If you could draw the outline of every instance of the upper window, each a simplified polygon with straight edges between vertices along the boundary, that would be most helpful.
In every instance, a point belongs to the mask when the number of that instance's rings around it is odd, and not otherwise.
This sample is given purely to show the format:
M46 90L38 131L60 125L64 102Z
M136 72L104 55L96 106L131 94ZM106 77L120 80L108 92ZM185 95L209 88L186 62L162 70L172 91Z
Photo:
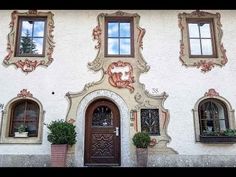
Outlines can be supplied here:
M24 17L20 17L19 20L18 36L16 46L16 51L15 55L18 56L45 56L45 31L46 27L45 22L46 24L46 18L42 18Z
M106 52L106 56L133 56L133 26L132 24L133 22L131 18L107 18L106 21L106 36L105 34L106 42L106 49L105 47Z
M51 12L38 12L35 10L29 10L28 12L22 13L15 11L12 12L10 26L11 30L8 36L8 42L7 47L8 53L4 60L4 64L9 65L14 64L17 68L21 68L23 72L31 72L36 69L36 67L41 65L48 66L53 60L52 56L54 45L53 36L52 34L54 26L53 15Z
M25 89L22 89L18 95L7 103L2 116L2 128L0 134L1 138L0 139L0 143L29 144L35 144L42 143L43 123L43 116L44 112L42 106L42 104L35 98L33 96L30 92Z
M212 19L189 19L187 20L188 28L189 48L190 49L189 54L190 52L190 58L199 57L216 57L217 55L216 56L215 44L213 26Z
M221 42L223 33L221 28L220 17L219 13L214 14L206 12L200 11L195 11L191 13L180 13L178 17L179 17L179 26L181 30L182 39L180 41L180 59L184 66L194 66L201 69L204 73L205 72L209 71L216 65L222 66L226 64L228 60L226 56L226 51L223 46L222 41Z
M136 13L129 13L118 11L114 13L101 13L97 16L98 24L94 28L92 32L93 40L96 40L95 49L99 49L95 59L91 62L88 63L88 67L93 70L97 71L101 69L108 70L108 68L103 68L110 65L115 62L117 63L116 67L119 67L119 63L121 62L116 59L118 58L124 62L132 65L132 64L136 63L135 68L142 72L146 72L151 68L148 66L141 53L141 49L143 49L143 40L146 30L140 27L139 24L140 16ZM133 80L127 77L124 81ZM118 84L123 87L124 87L124 84ZM120 80L124 80L123 76ZM119 79L115 79L117 83ZM130 63L131 61L132 58L132 63Z
M223 143L236 142L236 136L235 123L234 112L230 104L226 99L222 97L213 89L209 89L202 98L199 99L195 105L194 110L193 108L194 117L194 121L196 141L199 141L205 143ZM233 138L230 136L234 136Z

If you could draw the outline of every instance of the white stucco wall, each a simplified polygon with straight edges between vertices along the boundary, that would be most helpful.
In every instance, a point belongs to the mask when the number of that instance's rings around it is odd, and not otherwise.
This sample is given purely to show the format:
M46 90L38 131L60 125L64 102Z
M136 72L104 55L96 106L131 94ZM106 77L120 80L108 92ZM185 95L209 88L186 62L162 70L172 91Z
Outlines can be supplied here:
M168 133L172 139L168 146L174 148L179 154L190 155L217 154L236 155L236 145L206 145L199 143L195 143L193 116L192 110L196 102L209 88L213 88L229 101L234 109L236 108L236 80L235 76L236 72L236 54L235 50L236 44L236 11L231 10L223 11L219 10L210 12L220 12L223 32L223 37L222 41L227 52L228 62L223 68L216 67L211 71L205 74L201 73L199 69L183 67L179 59L179 41L181 37L178 25L178 13L186 11L178 10L124 10L125 12L138 13L141 17L139 25L147 30L143 40L143 56L151 68L148 73L141 75L141 82L145 84L147 89L152 93L152 88L158 88L160 93L165 91L169 95L164 106L170 111L170 121L168 129ZM94 48L96 41L92 41L92 30L97 24L97 15L102 12L107 13L112 13L116 10L109 11L105 10L72 10L68 11L64 10L51 10L54 14L55 29L53 33L56 44L53 55L54 60L48 68L38 67L31 73L25 74L19 69L15 69L14 65L6 67L0 64L0 103L5 105L23 89L28 89L42 104L45 111L45 123L52 121L50 120L65 118L68 107L68 103L64 95L69 91L76 92L81 90L87 82L99 80L101 74L90 71L87 67L87 63L93 60L98 52ZM43 143L39 145L34 145L0 144L0 154L50 154L50 144L47 140L47 130L44 125ZM7 35L10 31L9 24L12 10L0 10L0 58L2 61L7 54L6 48L7 40ZM18 12L24 12L27 10L21 10ZM51 92L55 92L54 96Z

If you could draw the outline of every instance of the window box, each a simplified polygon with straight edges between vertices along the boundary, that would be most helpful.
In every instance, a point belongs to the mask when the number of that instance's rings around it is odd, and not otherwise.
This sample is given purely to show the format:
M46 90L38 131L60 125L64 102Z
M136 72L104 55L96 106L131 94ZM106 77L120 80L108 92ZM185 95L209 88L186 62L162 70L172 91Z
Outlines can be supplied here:
M28 132L15 132L14 135L15 138L21 138L28 137Z
M224 143L231 144L236 143L236 136L204 136L200 135L200 142L205 143Z

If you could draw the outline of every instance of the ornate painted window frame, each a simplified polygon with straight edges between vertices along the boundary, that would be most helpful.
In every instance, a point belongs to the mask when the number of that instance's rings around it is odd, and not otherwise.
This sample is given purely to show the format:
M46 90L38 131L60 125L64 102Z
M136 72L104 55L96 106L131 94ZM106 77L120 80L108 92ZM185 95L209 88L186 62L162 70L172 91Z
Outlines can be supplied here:
M213 99L217 99L224 103L227 109L227 113L228 117L229 127L230 129L234 129L236 128L235 121L234 110L233 110L231 105L224 97L220 96L218 92L214 91L216 90L212 88L208 90L209 91L205 93L204 96L199 99L196 103L193 110L194 125L195 131L195 136L196 142L200 142L200 128L199 119L199 115L198 111L199 105L202 101L209 98Z
M147 72L150 68L150 66L148 66L141 53L141 49L143 49L143 38L146 32L146 30L145 29L140 27L139 24L140 16L136 13L127 13L122 11L118 11L110 14L106 13L100 13L97 18L98 24L93 30L92 34L93 36L93 40L96 40L97 42L94 49L98 49L98 52L96 57L93 61L88 63L88 67L93 70L96 71L100 70L102 68L106 69L112 62L122 61L123 62L128 62L132 65L135 64L140 71L141 72ZM131 45L133 49L132 50L131 55L123 55L119 56L119 55L112 56L108 55L107 57L105 50L106 50L106 20L108 19L130 19L131 24L132 28L132 41L131 39L132 44Z
M198 11L194 11L191 13L180 13L178 14L179 24L178 24L181 31L180 50L180 54L179 58L183 65L187 66L191 66L199 68L201 68L201 71L205 73L206 72L210 71L215 65L217 65L221 67L225 65L226 64L228 60L226 56L226 51L224 48L222 41L223 32L221 28L222 26L221 22L220 21L220 17L221 17L219 13L215 13L215 14L207 12L196 10ZM213 21L214 35L216 51L217 56L216 57L206 58L201 57L199 58L190 58L189 47L188 35L187 24L187 19L212 19Z
M31 72L36 69L36 67L40 65L48 67L52 63L53 59L52 56L54 45L53 37L52 33L54 28L54 23L53 18L54 14L51 12L39 12L36 10L30 10L27 12L21 13L17 11L13 11L11 15L11 19L10 26L11 30L7 37L8 41L7 46L8 55L4 58L3 63L6 65L14 65L18 68L21 68L23 72L27 73ZM16 57L16 52L17 32L19 26L18 21L19 23L19 17L46 17L46 23L45 44L45 56L38 56L30 57L32 56L22 57Z
M41 144L42 142L43 125L43 121L44 113L43 108L41 103L38 99L34 98L30 91L27 91L27 89L22 89L18 95L17 93L17 97L14 98L8 102L5 108L2 113L1 128L0 134L1 133L0 139L0 143L5 144ZM11 137L7 136L9 135L10 124L11 114L11 110L14 104L21 100L31 100L38 104L39 108L39 119L38 132L38 136L36 137L19 138Z

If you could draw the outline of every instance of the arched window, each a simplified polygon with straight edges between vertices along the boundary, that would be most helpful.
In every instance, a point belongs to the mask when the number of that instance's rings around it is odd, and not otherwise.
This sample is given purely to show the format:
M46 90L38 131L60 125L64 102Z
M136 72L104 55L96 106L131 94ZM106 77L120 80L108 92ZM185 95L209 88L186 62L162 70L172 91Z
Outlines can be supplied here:
M42 143L43 124L43 120L44 112L43 107L40 101L33 96L27 89L22 89L18 95L9 101L6 105L2 113L1 127L0 132L0 143L9 144L38 144ZM22 128L23 134L20 130L19 127Z
M16 101L13 105L11 110L11 114L10 127L9 136L12 137L14 136L14 132L18 131L18 127L21 125L25 125L23 126L26 127L26 131L28 132L28 136L31 137L37 137L38 133L39 114L39 107L37 103L31 100L23 99L25 100Z
M199 103L198 112L199 116L200 132L201 135L208 133L209 135L212 131L212 133L219 133L229 128L229 124L228 120L227 109L224 103L221 101L217 99L215 99L209 98L211 99L206 99L202 101Z
M229 143L236 142L236 137L231 138L233 137L226 134L230 133L231 134L236 131L231 129L236 129L235 124L234 110L233 110L231 105L224 97L220 96L218 92L217 92L213 89L209 89L204 95L204 96L199 99L196 103L193 110L194 122L195 133L195 137L197 142L208 143Z

